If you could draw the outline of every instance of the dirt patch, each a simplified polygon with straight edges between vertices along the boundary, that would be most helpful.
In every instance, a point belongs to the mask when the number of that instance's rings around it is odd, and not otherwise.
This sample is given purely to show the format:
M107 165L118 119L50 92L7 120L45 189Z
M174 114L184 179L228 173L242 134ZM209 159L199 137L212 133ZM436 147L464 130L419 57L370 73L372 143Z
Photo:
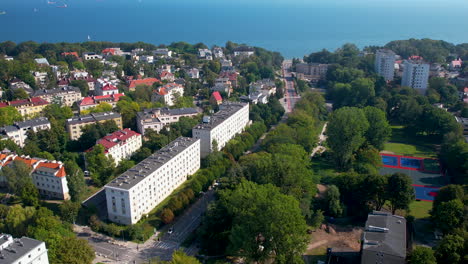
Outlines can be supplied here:
M322 247L333 248L335 252L336 250L344 251L356 251L356 252L360 250L360 241L363 230L362 228L353 226L346 226L328 225L326 229L318 229L312 233L311 238L312 238L310 243L308 246L307 251L311 251L317 248ZM332 230L332 232L326 232Z
M328 188L326 185L321 184L317 184L316 186L318 191L317 192L316 197L320 198L324 197L325 193Z
M394 154L396 153L389 151L383 150L381 151L380 152L380 153L389 154Z

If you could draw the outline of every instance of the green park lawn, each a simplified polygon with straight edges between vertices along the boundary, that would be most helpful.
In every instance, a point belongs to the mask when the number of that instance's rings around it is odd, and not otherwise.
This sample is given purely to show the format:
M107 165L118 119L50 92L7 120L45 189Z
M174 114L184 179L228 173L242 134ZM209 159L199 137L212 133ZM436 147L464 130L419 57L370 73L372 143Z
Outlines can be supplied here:
M412 137L408 135L404 132L403 126L391 126L392 130L392 136L389 141L384 147L384 151L391 152L397 155L401 155L421 157L436 158L437 154L435 150L435 145L426 138L416 137Z
M410 207L410 214L416 218L414 219L419 219L426 218L430 217L429 212L432 208L433 203L432 202L424 201L414 201L410 204L409 209Z

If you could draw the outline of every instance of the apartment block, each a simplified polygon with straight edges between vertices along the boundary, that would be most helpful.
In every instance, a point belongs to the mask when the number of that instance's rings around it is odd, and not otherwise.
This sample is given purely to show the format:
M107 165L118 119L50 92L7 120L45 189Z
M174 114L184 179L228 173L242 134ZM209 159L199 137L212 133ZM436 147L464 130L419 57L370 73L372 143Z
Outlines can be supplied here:
M67 106L72 106L76 102L80 101L82 98L80 89L77 87L69 86L59 88L38 90L34 92L34 97L38 97L43 99L50 103L61 103Z
M97 106L102 103L106 103L111 105L112 107L116 107L117 103L120 99L120 98L126 94L122 93L119 93L121 94L114 94L98 96L92 96L83 98L78 104L78 105L80 112Z
M58 161L50 161L45 159L33 158L26 156L19 156L11 152L5 152L0 154L0 169L11 164L14 161L22 162L31 167L31 176L34 184L38 190L40 195L49 199L69 200L70 198L66 175L66 171L64 165ZM5 185L7 180L0 175L0 184Z
M113 120L116 124L119 129L122 129L122 118L119 113L111 112L106 112L102 113L94 113L87 115L82 116L78 116L71 118L66 121L66 128L71 140L75 140L79 139L82 134L82 130L85 126L98 123L103 123L107 121Z
M137 127L139 132L144 135L147 129L151 129L159 133L166 125L173 123L178 122L181 117L192 117L197 115L200 113L194 108L185 108L171 109L164 107L165 108L160 108L146 109L142 112L137 112Z
M326 74L328 69L329 64L309 63L310 64L305 63L301 63L296 65L296 69L297 77L300 79L305 79L316 82L320 80L324 80L326 78Z
M7 138L13 140L19 147L24 147L27 136L27 132L31 130L37 132L41 130L48 130L52 127L49 121L46 117L40 117L38 118L24 121L16 122L10 126L0 127L0 137Z
M17 100L5 102L0 102L0 108L4 107L11 106L18 110L18 111L23 117L27 118L36 116L40 114L47 105L49 105L49 102L39 97L33 97L33 98Z
M381 49L376 52L375 61L375 69L376 73L383 77L386 81L393 81L394 77L395 67L396 54L392 51L387 49Z
M18 238L14 238L10 235L0 233L0 263L11 264L49 264L47 250L45 242L34 239L27 237Z
M108 215L108 220L121 224L129 225L137 223L143 216L147 214L156 206L172 193L176 188L186 181L188 176L194 174L200 167L200 140L192 138L180 137L124 173L106 185L105 187Z
M106 155L111 156L114 160L117 166L123 159L128 159L138 150L142 147L142 135L127 128L126 129L120 130L106 136L98 140L96 144L101 145L105 148Z
M205 157L213 151L214 151L213 143L216 142L218 150L224 147L229 140L233 138L236 134L241 133L250 122L249 119L249 103L229 102L225 102L219 106L219 111L211 116L204 117L203 122L192 129L192 135L193 137L201 140L201 158Z
M176 97L178 96L182 97L184 94L184 88L182 85L175 83L169 83L161 87L159 87L153 92L152 99L153 102L158 101L162 99L167 106L173 106L175 103Z
M430 66L429 64L421 60L406 60L403 65L403 73L401 85L409 87L415 89L422 94L424 94L428 87L429 72Z

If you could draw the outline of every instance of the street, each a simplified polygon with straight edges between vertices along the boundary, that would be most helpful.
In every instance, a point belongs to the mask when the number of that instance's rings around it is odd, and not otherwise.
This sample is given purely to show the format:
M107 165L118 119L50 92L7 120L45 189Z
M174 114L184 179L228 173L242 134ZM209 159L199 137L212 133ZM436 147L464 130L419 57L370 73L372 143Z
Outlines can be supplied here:
M285 98L280 101L286 111L286 113L290 113L293 109L295 104L300 98L300 96L296 93L293 80L292 73L291 75L292 60L285 60L283 63L282 69L283 79L285 83L285 90L284 97Z

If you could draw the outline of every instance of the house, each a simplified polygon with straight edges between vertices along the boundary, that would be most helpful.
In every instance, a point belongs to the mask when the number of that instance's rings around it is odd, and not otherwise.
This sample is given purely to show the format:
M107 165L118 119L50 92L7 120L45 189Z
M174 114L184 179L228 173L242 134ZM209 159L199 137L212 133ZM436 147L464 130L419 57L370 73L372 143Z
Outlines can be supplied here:
M468 135L468 118L460 117L455 117L456 121L461 125L463 129L463 133L464 135Z
M221 59L220 62L221 66L221 70L224 71L230 72L231 71L235 71L231 60L223 59Z
M450 65L449 66L450 70L457 70L461 69L463 61L459 58L456 60L451 61Z
M255 54L255 49L253 47L245 46L240 46L234 49L234 56L249 57Z
M35 71L37 72L33 72L33 74L35 81L38 86L44 86L46 83L48 79L48 75L47 72L39 72Z
M211 96L210 99L210 103L213 105L218 105L218 107L221 103L222 105L223 100L221 95L218 91L214 91Z
M37 132L41 130L48 130L52 127L49 121L46 117L39 117L39 118L28 120L16 122L12 125L8 126L0 127L0 138L10 139L16 143L19 147L24 147L27 136L28 131L33 130L31 131Z
M90 92L95 90L95 84L96 80L91 76L87 76L85 77L76 77L64 78L60 79L57 83L58 88L63 88L71 85L71 82L75 80L82 80L86 81L87 84ZM80 76L78 73L76 76Z
M275 80L267 79L263 79L256 82L250 84L249 91L250 92L261 92L269 96L277 94L276 93L276 85L274 81Z
M154 54L155 55L161 57L171 57L172 55L172 51L171 51L166 48L159 48L153 52Z
M105 103L109 104L113 107L115 108L117 104L117 103L124 94L125 93L119 93L115 94L112 94L97 96L86 97L81 100L78 104L80 112L91 108L96 107L101 103Z
M39 97L33 97L33 98L17 100L6 102L0 102L0 108L4 107L11 106L17 109L20 114L24 117L28 118L29 117L35 116L41 113L46 106L50 103Z
M180 97L184 95L184 88L182 85L174 83L169 83L161 87L159 87L153 92L152 101L154 102L158 101L162 99L166 105L171 106L175 105L175 100L177 96L181 96Z
M103 83L103 85L100 85L96 86L95 94L98 95L107 95L118 94L119 92L118 88L110 83Z
M217 78L213 87L210 88L211 91L216 91L225 93L228 96L230 96L230 93L233 91L231 81L228 79L230 78Z
M252 92L247 96L244 95L239 98L242 102L248 102L254 104L267 104L268 102L268 96L263 93L259 92Z
M14 238L10 235L0 233L0 254L2 263L35 264L49 264L48 256L46 247L45 242L34 239L28 237Z
M200 59L211 60L213 59L213 56L211 50L207 49L198 49L198 56Z
M404 264L407 253L406 219L403 217L380 211L374 211L368 215L361 243L361 264L373 264L377 263L396 264Z
M186 72L189 77L190 78L195 79L199 79L200 77L200 71L196 68L191 68L187 70L186 71Z
M136 87L139 86L151 86L155 83L160 83L160 80L156 78L146 78L144 79L130 80L129 85L129 90L131 91L135 91Z
M154 62L154 56L148 55L141 55L143 56L139 56L139 61L143 62L150 63L150 64Z
M173 123L178 122L181 117L192 117L197 115L200 113L194 108L185 108L171 109L164 107L165 108L160 108L146 109L141 112L137 112L137 126L140 133L144 135L149 128L159 133L166 125Z
M107 121L114 121L119 129L122 129L122 117L119 113L111 112L106 112L102 113L93 113L89 115L80 116L76 116L66 120L66 128L71 140L75 140L79 139L82 134L82 129L88 125L99 123L103 123Z
M45 58L39 58L35 59L35 62L40 66L49 66L49 63L47 59Z
M126 129L120 130L105 136L97 141L95 145L101 145L104 147L106 156L112 157L117 165L124 159L128 159L138 150L142 147L142 135L127 128Z
M93 59L101 60L102 58L102 56L93 52L85 52L87 53L83 53L83 59L86 60L95 60Z
M61 56L73 56L77 58L75 59L79 59L79 56L77 52L63 52L62 51Z
M159 70L160 72L165 71L172 73L173 71L173 65L169 64L164 64L162 65L161 65Z
M125 53L119 48L105 48L107 49L102 50L101 54L104 56L121 56Z
M0 169L11 164L12 162L16 161L23 162L31 168L31 176L33 183L38 190L40 195L47 198L52 199L69 200L70 198L67 180L66 178L67 174L64 165L59 161L53 161L37 158L32 158L28 156L19 156L11 152L2 152L0 155ZM7 180L4 177L0 176L0 184L5 185Z
M13 90L22 89L29 95L31 95L34 91L30 85L24 82L19 79L15 78L9 82L11 83L10 84L9 89Z
M305 63L301 63L296 65L296 70L297 76L299 79L303 79L308 80L313 82L317 82L321 80L325 80L327 71L329 66L329 64L312 63L307 64ZM386 69L389 72L387 78L388 80L393 79L393 75L392 74L392 78L389 78L391 74L389 73L393 73L393 68L388 69L389 65ZM390 65L394 66L394 63Z
M170 82L174 82L175 78L174 74L171 73L166 71L162 71L160 75L160 79L163 81L164 80Z
M227 72L229 71L224 71L220 73L219 78L226 78L230 81L232 86L235 87L237 87L237 79L239 74L237 72L233 71Z
M222 58L224 57L224 53L222 48L220 47L214 47L212 52L215 58Z
M35 91L33 95L34 97L38 97L43 99L50 103L61 103L67 106L72 106L76 102L80 101L82 98L80 89L77 87L70 86L66 86L61 88L47 89L43 89Z
M5 62L6 61L12 61L15 59L11 56L4 55Z

